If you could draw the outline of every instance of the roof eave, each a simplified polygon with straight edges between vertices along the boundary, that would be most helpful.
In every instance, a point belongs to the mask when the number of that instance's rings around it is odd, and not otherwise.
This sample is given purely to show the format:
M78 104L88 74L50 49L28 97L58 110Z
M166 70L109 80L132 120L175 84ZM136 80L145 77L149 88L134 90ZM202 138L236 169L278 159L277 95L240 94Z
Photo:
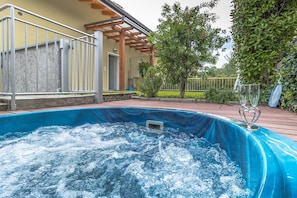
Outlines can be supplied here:
M124 17L124 21L135 28L140 31L144 34L148 36L151 31L149 28L135 18L125 11L113 3L112 1L108 0L97 0L99 1L107 6L115 12Z

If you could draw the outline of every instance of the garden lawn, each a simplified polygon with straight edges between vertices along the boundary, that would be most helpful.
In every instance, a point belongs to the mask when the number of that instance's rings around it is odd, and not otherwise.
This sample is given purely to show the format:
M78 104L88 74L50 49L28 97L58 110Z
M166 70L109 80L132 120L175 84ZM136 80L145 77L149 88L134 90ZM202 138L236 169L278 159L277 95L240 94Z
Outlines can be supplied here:
M160 91L157 93L157 97L168 98L180 98L180 92L178 91ZM203 92L185 92L184 98L202 99L205 99L205 93Z

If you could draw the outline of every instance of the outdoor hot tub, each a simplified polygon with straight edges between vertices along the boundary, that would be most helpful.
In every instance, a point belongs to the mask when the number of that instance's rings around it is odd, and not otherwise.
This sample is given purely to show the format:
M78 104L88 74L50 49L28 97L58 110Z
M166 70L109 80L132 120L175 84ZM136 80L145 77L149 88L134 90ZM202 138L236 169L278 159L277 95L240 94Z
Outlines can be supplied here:
M39 111L28 113L9 114L0 116L0 153L4 146L2 142L5 139L11 150L16 149L11 145L14 139L27 135L41 127L60 126L68 126L72 127L83 126L86 124L121 123L128 123L132 122L138 126L149 126L155 136L161 136L163 128L170 128L175 130L173 133L181 131L198 137L202 137L212 144L215 144L225 151L228 157L240 168L242 175L246 182L246 186L250 191L249 197L273 197L277 198L282 197L297 197L297 144L294 142L280 135L261 127L258 130L250 131L240 126L238 121L229 119L219 116L187 110L163 109L151 108L105 107L103 108L86 108L59 110ZM10 183L14 178L14 172L6 173L7 178L1 178L2 181L9 180ZM30 167L30 171L34 171L41 168L35 165L34 167ZM25 157L35 154L33 153L26 153ZM33 136L29 141L35 141ZM9 162L9 156L5 163ZM0 165L5 162L0 161Z

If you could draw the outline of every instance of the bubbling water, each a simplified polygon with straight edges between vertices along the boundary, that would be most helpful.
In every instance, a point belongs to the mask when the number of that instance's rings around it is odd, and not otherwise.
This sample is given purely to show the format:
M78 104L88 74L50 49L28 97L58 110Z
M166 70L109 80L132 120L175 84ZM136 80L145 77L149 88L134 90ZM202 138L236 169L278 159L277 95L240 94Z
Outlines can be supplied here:
M216 145L212 145L204 139L172 129L166 127L162 135L151 134L147 128L138 126L133 123L107 123L105 124L87 124L76 127L64 127L58 126L44 127L26 135L1 137L0 146L0 193L0 197L130 197L222 197L246 197L251 194L246 188L239 167L229 160L225 152Z

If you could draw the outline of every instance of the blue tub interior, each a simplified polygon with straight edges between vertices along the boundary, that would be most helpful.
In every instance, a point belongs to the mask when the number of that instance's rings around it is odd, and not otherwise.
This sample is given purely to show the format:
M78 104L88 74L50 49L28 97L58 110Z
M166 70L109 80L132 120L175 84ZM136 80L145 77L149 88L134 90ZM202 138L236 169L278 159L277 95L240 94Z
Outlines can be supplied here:
M231 120L226 118L199 112L168 109L142 108L128 108L124 107L118 108L89 108L60 110L40 111L29 113L24 113L4 115L0 116L0 135L16 132L31 132L39 127L55 125L68 126L78 126L88 123L92 124L96 123L113 122L133 122L144 127L147 120L163 121L165 127L177 128L181 131L191 133L205 138L212 143L219 143L220 147L225 150L230 158L239 165L247 182L247 186L253 193L253 197L297 197L297 144L289 139L261 127L256 131L250 131L239 126L237 121Z

